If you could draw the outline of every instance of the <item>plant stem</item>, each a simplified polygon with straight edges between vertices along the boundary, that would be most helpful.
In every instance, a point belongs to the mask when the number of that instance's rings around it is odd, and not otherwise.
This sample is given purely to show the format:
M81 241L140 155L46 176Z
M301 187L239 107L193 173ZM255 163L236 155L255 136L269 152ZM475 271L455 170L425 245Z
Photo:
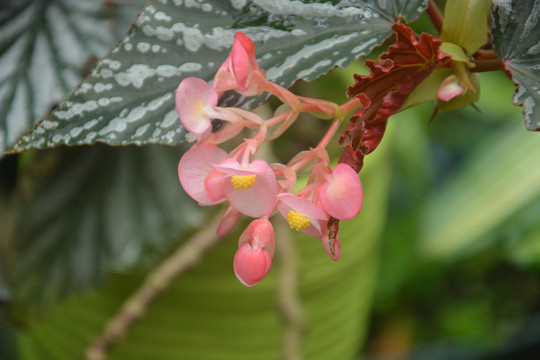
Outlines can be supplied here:
M502 61L498 59L493 59L479 60L473 59L473 60L476 65L474 68L470 69L471 72L486 72L490 71L503 70L505 69L504 65Z
M209 224L191 238L181 244L177 250L154 270L150 272L139 289L126 300L118 312L110 319L100 335L86 350L86 360L103 360L107 359L110 348L120 341L127 333L129 329L137 320L143 316L151 302L166 289L175 278L183 272L193 266L200 260L201 256L219 240L215 233L221 215L213 219Z
M435 27L439 33L440 34L442 30L443 22L443 16L440 10L433 0L430 0L429 3L428 7L426 11L432 22Z
M305 316L304 311L298 290L299 286L299 263L297 251L291 238L291 231L286 227L284 222L280 221L276 225L278 244L276 247L276 255L280 262L277 295L278 306L282 315L285 326L285 330L283 348L283 359L288 360L302 360L302 344L305 331Z

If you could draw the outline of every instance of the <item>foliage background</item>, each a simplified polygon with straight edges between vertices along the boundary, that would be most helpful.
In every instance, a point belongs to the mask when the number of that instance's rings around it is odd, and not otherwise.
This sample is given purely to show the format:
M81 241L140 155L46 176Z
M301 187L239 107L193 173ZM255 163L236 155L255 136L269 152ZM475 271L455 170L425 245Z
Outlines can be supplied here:
M301 295L308 319L304 351L306 358L327 358L412 359L533 358L540 350L539 300L540 228L537 220L540 209L539 148L537 134L524 131L519 109L510 103L514 86L502 72L482 75L482 95L478 105L483 114L471 108L437 116L428 127L432 104L407 110L393 117L380 150L366 159L366 169L361 172L367 198L360 218L343 226L343 257L336 265L328 261L319 243L296 237L300 255ZM185 197L176 180L176 163L184 149L154 146L114 148L100 146L60 149L5 156L1 161L2 194L0 203L2 266L0 273L0 297L5 305L14 299L31 299L6 306L0 312L0 359L79 359L85 346L97 335L106 320L142 280L145 273L185 238L205 224L208 214L197 209ZM209 253L197 268L176 281L112 353L112 358L224 358L255 358L279 358L285 329L276 304L279 267L259 286L248 290L237 283L230 266L236 244L234 234ZM310 83L298 83L295 90L313 96L342 102L353 73L365 71L359 63ZM280 150L309 145L322 127L320 120L304 118L274 148L275 155L286 157ZM114 28L126 29L138 5L113 8ZM431 30L424 17L416 23L416 31ZM115 241L94 244L101 232ZM13 282L26 285L13 290Z

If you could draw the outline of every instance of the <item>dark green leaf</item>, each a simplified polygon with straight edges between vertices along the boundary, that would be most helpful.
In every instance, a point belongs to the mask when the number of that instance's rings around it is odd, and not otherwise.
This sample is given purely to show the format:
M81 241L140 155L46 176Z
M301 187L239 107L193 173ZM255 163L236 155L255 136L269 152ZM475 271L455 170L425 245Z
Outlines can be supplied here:
M21 0L19 1L2 1L0 5L0 71L0 154L16 143L21 135L29 130L33 125L51 112L79 83L99 57L104 56L114 43L113 27L116 33L128 31L124 19L129 17L132 21L137 12L135 4L141 5L142 0L130 1L130 5L118 8L118 18L123 21L113 21L117 16L104 16L102 0Z
M228 55L235 31L243 31L254 40L260 65L265 69L270 80L287 87L299 79L312 80L336 66L346 66L360 56L368 53L391 33L390 27L398 15L413 21L425 8L428 0L374 1L341 1L334 5L327 3L320 4L286 0L270 1L215 0L197 1L152 1L143 9L132 30L107 57L100 62L91 75L60 108L36 127L32 133L25 137L11 150L20 151L32 148L44 148L63 144L74 145L102 142L114 145L155 143L166 144L178 144L184 140L185 132L179 123L174 104L174 91L182 79L191 75L211 81L215 72ZM264 98L240 99L228 99L224 101L251 107L261 102Z
M21 166L25 169L21 174L17 205L15 253L12 258L11 283L15 284L14 293L18 305L46 305L53 302L59 296L93 285L111 269L122 270L141 264L141 259L145 261L145 265L152 264L174 245L179 239L181 232L190 222L197 224L195 203L187 200L179 185L176 171L179 150L170 148L154 146L142 148L129 147L116 149L103 146L73 149L53 150L38 153Z
M513 98L513 104L523 106L522 115L528 130L539 131L540 125L540 0L518 0L514 1L502 0L495 0L492 8L493 26L493 39L495 50L512 74L513 80L518 86Z

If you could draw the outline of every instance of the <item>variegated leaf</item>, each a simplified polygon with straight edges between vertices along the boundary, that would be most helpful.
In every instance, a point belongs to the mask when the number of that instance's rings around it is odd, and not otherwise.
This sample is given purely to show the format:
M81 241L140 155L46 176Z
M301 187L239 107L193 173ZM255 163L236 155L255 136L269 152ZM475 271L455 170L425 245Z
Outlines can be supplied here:
M183 141L186 133L179 123L174 104L174 91L183 78L190 76L211 80L215 72L228 55L235 31L243 31L254 40L260 65L267 70L268 79L287 87L299 79L312 80L336 66L346 66L360 56L368 53L391 33L390 27L398 16L411 20L417 17L427 7L427 0L340 1L336 3L305 3L287 0L229 0L161 0L152 2L143 9L132 30L107 57L102 60L89 77L57 111L43 121L14 147L12 151L67 145L91 144L101 142L113 145L156 143L172 145ZM261 102L263 98L241 99L226 98L226 102L251 107Z
M540 132L540 0L495 0L492 7L493 27L493 41L496 52L512 75L513 80L517 86L513 99L513 104L523 106L522 118L524 118L526 129Z

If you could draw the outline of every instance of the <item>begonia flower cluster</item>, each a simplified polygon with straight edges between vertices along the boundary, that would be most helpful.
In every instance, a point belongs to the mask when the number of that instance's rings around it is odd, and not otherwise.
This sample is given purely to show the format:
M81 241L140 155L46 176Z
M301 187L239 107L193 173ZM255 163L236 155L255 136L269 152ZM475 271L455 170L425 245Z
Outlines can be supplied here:
M348 165L340 163L332 168L326 147L338 128L346 113L357 105L353 102L340 106L328 101L297 96L288 90L266 79L265 71L260 68L256 59L254 42L242 33L236 33L230 55L220 67L211 83L195 77L185 78L176 89L176 107L181 123L189 131L188 140L196 143L181 158L178 168L180 182L185 191L202 206L226 203L227 207L217 230L217 236L222 237L230 231L244 215L253 219L239 238L238 249L234 258L234 271L240 282L247 286L253 286L262 280L271 270L275 246L274 228L269 218L278 213L287 221L291 229L319 239L330 256L337 261L340 255L340 244L338 234L329 239L328 223L330 219L346 220L355 217L361 209L363 196L361 183L355 170ZM288 164L270 164L257 156L262 145L282 134L296 119L301 112L327 113L333 119L327 132L315 148L308 149L292 157ZM244 96L254 96L269 93L280 99L288 109L267 120L245 109L218 106L219 98L224 92L233 90ZM232 151L228 152L217 146L241 134L245 135L248 128L254 136L242 140ZM307 167L312 170L306 186L294 193L298 171ZM216 120L222 121L225 125L214 132L212 124Z

